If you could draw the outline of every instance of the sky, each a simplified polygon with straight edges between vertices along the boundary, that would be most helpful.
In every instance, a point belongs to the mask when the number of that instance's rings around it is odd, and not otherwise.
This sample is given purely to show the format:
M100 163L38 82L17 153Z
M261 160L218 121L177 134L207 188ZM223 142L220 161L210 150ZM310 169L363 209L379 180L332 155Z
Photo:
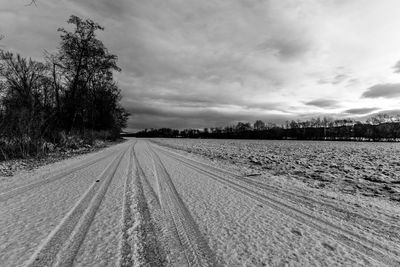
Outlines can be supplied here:
M361 118L375 112L398 112L400 100L400 0L206 0L37 0L37 5L26 6L31 0L0 0L0 32L5 38L0 41L0 48L42 61L44 51L56 51L59 41L58 27L68 28L66 21L71 14L94 20L106 28L98 35L112 54L118 55L121 72L115 75L122 92L122 104L131 115L128 122L128 130L165 127L178 128L198 128L230 125L240 121L254 121L258 119L282 124L285 120L306 119L317 116Z

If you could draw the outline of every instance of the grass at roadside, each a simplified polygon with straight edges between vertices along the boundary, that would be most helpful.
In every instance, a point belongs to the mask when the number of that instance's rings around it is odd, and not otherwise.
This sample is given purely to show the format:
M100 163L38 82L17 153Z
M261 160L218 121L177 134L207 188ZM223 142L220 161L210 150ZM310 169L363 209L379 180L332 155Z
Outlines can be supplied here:
M45 165L63 160L69 158L84 154L95 152L101 149L120 143L127 141L121 138L114 141L109 141L97 140L91 145L87 144L83 144L79 146L65 147L56 147L51 151L45 154L40 155L40 156L6 160L0 161L0 177L8 177L13 176L16 172L26 170L31 170Z

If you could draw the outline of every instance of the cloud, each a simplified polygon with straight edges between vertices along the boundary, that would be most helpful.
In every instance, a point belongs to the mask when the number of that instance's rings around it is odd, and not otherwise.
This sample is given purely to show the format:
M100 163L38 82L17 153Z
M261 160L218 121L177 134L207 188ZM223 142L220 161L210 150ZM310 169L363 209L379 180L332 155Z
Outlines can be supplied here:
M384 114L393 115L391 116L399 115L400 113L400 109L384 109L386 110L382 110L376 113L373 114Z
M339 102L335 100L323 99L315 99L317 100L310 101L305 103L306 105L319 107L320 108L334 108L338 107Z
M349 75L343 74L339 74L335 76L333 81L332 84L336 84L340 83L349 77L347 76Z
M320 84L330 84L335 85L339 84L349 78L349 75L343 73L341 74L337 74L331 78L323 78L318 80L317 83Z
M307 52L311 50L311 41L304 38L298 39L298 36L290 36L289 34L280 37L280 38L275 37L275 38L268 39L261 43L256 46L256 51L268 51L277 56L281 59L295 59L303 55Z
M347 81L347 85L345 86L349 87L353 86L360 82L357 78L352 78Z
M127 0L110 1L106 0L88 0L84 1L74 0L68 0L66 1L81 9L84 8L87 14L91 14L93 16L94 13L105 18L112 18L117 20L122 21L128 17L132 10L132 6L131 1Z
M361 105L370 106L369 99L359 99L365 86L376 81L390 81L381 70L387 68L386 62L397 58L400 39L396 29L392 25L400 25L400 17L396 13L400 4L397 0L376 1L364 5L358 1L320 1L316 0L294 1L244 0L240 1L156 0L137 1L121 0L116 1L102 0L40 0L37 7L25 7L23 1L3 1L0 13L0 34L4 34L6 38L0 41L0 46L36 59L42 59L44 49L54 52L59 42L58 27L71 28L65 22L71 14L92 19L105 27L105 31L97 33L110 52L117 55L122 72L115 75L123 95L122 105L133 113L129 123L129 128L169 126L178 128L191 127L221 126L236 120L250 120L261 119L282 120L302 117L306 118L316 113L321 115L328 114L336 108L353 112L351 101L362 101ZM396 103L389 107L387 99L381 99L372 105L378 108L394 108ZM365 92L364 98L371 98L371 92ZM400 62L393 68L400 73ZM327 96L338 96L334 101ZM392 42L380 42L389 38Z
M395 73L400 73L400 60L393 66L394 72Z
M127 109L132 115L129 121L130 129L135 130L143 128L162 127L181 128L193 128L216 127L235 124L239 121L248 121L252 122L258 119L276 123L284 121L290 118L290 115L284 114L277 112L261 111L257 109L241 108L233 107L228 105L219 107L199 107L175 105L173 106L162 102L154 103L154 101L147 102L139 101L132 101Z
M392 98L399 97L400 95L400 84L392 84L386 83L388 84L378 84L373 86L369 88L363 93L361 97L364 98L381 98L379 97L386 98Z
M352 114L357 115L361 115L371 113L374 111L378 110L380 108L352 108L354 109L349 109L344 111L344 113Z

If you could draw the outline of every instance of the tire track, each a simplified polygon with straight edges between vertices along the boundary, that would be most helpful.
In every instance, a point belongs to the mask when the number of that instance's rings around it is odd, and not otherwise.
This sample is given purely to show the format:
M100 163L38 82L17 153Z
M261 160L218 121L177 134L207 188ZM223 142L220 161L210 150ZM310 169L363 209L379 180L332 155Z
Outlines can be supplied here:
M144 194L140 178L144 175L139 165L134 149L135 145L134 145L130 153L129 167L125 185L123 221L120 257L119 262L119 266L163 266L165 261L162 250L160 247L155 228L151 218ZM133 172L133 161L136 166L136 173Z
M117 155L113 161L108 165L100 176L99 180L93 183L76 204L67 214L60 223L49 235L27 262L25 266L71 266L90 226L106 192L126 151L123 151Z
M0 193L0 202L3 202L20 194L24 193L37 187L43 186L47 184L51 183L66 177L78 171L86 168L114 155L114 153L112 153L96 159L95 159L81 165L68 169L62 171L57 174L39 181L32 182L26 185L17 187L14 188Z
M131 237L129 231L134 225L132 205L133 194L132 175L133 177L132 155L130 155L127 176L125 182L124 188L123 207L123 215L121 225L122 223L122 233L119 252L120 253L119 260L119 266L133 266L134 259L132 253L134 245L134 241Z
M157 207L160 207L160 205L158 197L155 193L150 185L140 164L137 157L135 149L133 149L133 156L135 161L136 167L136 178L135 183L138 190L136 196L137 200L139 209L139 214L141 214L143 218L143 236L142 240L144 240L145 247L144 247L146 262L145 266L154 266L156 267L165 265L166 262L165 255L160 243L160 236L157 231L151 216L150 210L146 201L142 180L145 180L150 188L152 197L155 197L156 201Z
M156 193L153 187L152 187L139 162L138 157L135 150L134 151L134 158L137 169L137 170L139 173L140 178L144 181L146 185L149 189L152 196L157 202L157 204L160 208L161 206L159 197Z
M148 148L151 152L153 154L154 164L160 189L160 202L168 221L170 221L174 229L169 229L170 231L175 232L179 240L179 247L177 247L177 254L180 254L178 261L173 263L174 265L201 266L216 266L216 261L212 252L204 238L200 232L197 225L182 200L174 185L170 176L161 160L155 151L147 144Z
M368 227L368 230L378 235L386 232L385 238L388 238L397 243L400 239L400 226L388 223L378 219L373 218L369 218L358 213L351 212L351 211L340 208L336 205L329 203L325 203L318 201L316 201L309 197L292 192L283 190L278 187L271 185L267 185L261 182L251 179L245 179L247 180L240 179L244 182L257 188L265 190L277 197L283 198L281 197L283 196L291 200L292 203L301 203L311 209L317 208L315 204L329 208L330 209L324 210L332 216L340 219L344 221L348 221L351 217L354 225L360 229L359 226ZM381 231L376 231L375 229L379 229Z
M400 260L398 257L398 252L390 249L377 242L369 240L364 237L322 219L314 216L287 203L281 202L282 198L276 198L263 194L236 182L221 176L178 158L164 152L163 154L175 159L188 166L189 167L202 173L226 186L228 186L236 191L241 193L265 205L269 206L290 217L332 238L345 246L356 250L369 258L389 266L400 266ZM392 255L387 255L384 251L388 252Z

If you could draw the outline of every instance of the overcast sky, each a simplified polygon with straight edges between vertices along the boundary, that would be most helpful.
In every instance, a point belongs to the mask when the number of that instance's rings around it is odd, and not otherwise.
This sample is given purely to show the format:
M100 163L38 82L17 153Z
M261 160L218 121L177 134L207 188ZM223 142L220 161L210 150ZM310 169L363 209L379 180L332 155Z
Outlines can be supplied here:
M116 76L124 97L121 103L132 115L129 121L129 129L160 127L209 127L222 126L240 121L253 121L257 119L268 121L281 122L287 119L301 119L313 116L356 117L384 110L397 110L400 104L400 0L277 0L271 1L253 0L37 0L37 6L25 6L30 0L0 0L0 31L5 37L0 43L1 48L39 59L43 58L43 50L54 51L59 43L58 27L67 26L66 21L71 14L93 19L106 28L99 36L111 52L118 55L122 72Z

